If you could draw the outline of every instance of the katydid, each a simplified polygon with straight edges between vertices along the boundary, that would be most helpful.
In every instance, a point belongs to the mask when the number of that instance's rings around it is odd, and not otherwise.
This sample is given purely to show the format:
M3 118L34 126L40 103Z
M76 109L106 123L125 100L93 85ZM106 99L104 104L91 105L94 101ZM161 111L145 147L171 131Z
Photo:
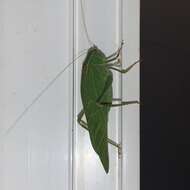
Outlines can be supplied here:
M112 95L112 87L113 75L111 71L112 69L121 73L127 73L138 61L133 64L126 69L120 69L116 66L120 65L119 56L122 48L123 42L118 51L111 55L107 57L105 55L98 47L94 45L93 47L89 48L88 52L82 66L81 87L81 96L82 100L83 108L78 115L78 122L81 126L89 131L91 143L95 151L98 155L107 174L109 171L109 166L108 143L109 143L115 146L119 149L121 148L119 145L108 138L108 115L111 107L120 106L131 104L138 103L138 101L122 101L117 104L111 103L115 100ZM85 115L86 117L86 122L81 119Z

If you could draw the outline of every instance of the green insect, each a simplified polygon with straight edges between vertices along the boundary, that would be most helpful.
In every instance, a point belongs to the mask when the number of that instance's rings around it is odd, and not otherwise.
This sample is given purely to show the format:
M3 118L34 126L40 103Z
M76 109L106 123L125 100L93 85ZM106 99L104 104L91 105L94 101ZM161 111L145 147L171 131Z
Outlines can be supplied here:
M107 174L109 171L109 164L108 143L113 145L120 149L119 145L113 141L108 138L108 120L109 112L111 107L121 106L131 104L138 103L138 101L122 101L119 103L113 104L112 102L117 99L113 99L112 87L113 75L111 70L117 71L121 73L127 73L138 61L133 64L125 69L119 69L118 67L120 64L120 60L119 58L123 43L122 44L118 51L111 55L107 57L105 55L98 47L94 45L93 47L89 48L88 52L82 66L81 87L81 96L82 100L83 108L78 115L78 122L81 126L89 131L91 143L95 151L98 155ZM85 114L87 123L82 118Z

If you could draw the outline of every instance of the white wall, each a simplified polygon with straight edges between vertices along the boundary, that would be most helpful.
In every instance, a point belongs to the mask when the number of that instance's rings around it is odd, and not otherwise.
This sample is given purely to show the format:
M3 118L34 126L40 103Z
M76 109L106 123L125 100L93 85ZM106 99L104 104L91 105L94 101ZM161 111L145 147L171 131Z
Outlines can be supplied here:
M114 108L110 114L109 129L109 136L116 141L123 143L123 160L118 158L116 149L110 146L110 175L105 174L98 158L92 150L89 140L88 133L77 126L76 115L82 107L79 92L80 73L82 58L77 61L74 67L70 67L25 114L13 128L12 125L17 118L36 96L72 59L73 55L77 56L81 50L89 47L86 38L81 20L81 13L79 1L61 0L47 1L39 0L0 0L0 136L0 190L16 190L25 189L34 190L53 189L76 190L107 189L111 190L120 189L139 190L139 113L138 106L123 107L123 115L120 108ZM139 0L129 0L125 1L103 0L94 1L90 0L85 0L84 7L88 31L91 38L106 54L110 54L117 49L122 38L126 43L123 50L123 67L125 67L138 59L139 53ZM115 97L120 97L122 88L123 94L123 99L133 100L139 98L139 80L138 66L132 71L123 77L121 88L121 75L115 75L114 90ZM9 133L5 133L10 128Z
M70 14L69 1L64 0L5 0L7 1L0 0L0 63L1 67L0 72L0 87L1 91L0 96L0 133L3 134L5 130L11 126L13 122L32 100L47 84L70 60ZM71 73L68 69L64 74L32 108L17 124L13 130L3 139L1 136L0 149L0 190L15 190L22 189L33 190L68 189L69 153L69 140L71 113L71 102L69 98L71 93L68 80L70 77Z

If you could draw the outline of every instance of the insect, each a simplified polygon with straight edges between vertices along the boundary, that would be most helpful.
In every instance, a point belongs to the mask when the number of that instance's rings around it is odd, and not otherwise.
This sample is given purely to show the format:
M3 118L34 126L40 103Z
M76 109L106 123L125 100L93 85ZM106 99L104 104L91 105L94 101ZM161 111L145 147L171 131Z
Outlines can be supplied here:
M119 57L122 47L123 41L118 51L111 55L107 57L105 55L98 47L94 45L93 47L89 48L88 52L82 66L81 87L81 96L82 100L83 108L78 115L78 123L84 128L89 131L90 139L94 150L98 155L104 168L106 173L110 172L109 171L109 164L108 143L113 145L120 149L121 147L108 138L108 119L110 108L113 107L126 105L138 103L138 101L120 101L120 103L112 103L115 99L113 98L112 87L113 75L111 69L121 73L127 73L138 61L133 64L125 69L119 69L120 61ZM82 119L85 114L86 118L86 122Z

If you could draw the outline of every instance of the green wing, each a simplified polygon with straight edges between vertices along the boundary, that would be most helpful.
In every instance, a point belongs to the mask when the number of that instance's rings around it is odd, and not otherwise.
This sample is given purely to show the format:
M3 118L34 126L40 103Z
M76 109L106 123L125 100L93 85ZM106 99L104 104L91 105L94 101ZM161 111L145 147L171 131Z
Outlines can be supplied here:
M112 100L112 73L105 67L95 65L91 64L93 65L88 64L83 66L82 78L81 83L81 93L82 101L89 131L91 142L93 147L95 151L99 156L105 170L107 174L109 170L109 163L108 144L107 137L108 139L107 129L108 119L108 115L110 108L108 107L98 105L99 100L100 101L111 102Z

